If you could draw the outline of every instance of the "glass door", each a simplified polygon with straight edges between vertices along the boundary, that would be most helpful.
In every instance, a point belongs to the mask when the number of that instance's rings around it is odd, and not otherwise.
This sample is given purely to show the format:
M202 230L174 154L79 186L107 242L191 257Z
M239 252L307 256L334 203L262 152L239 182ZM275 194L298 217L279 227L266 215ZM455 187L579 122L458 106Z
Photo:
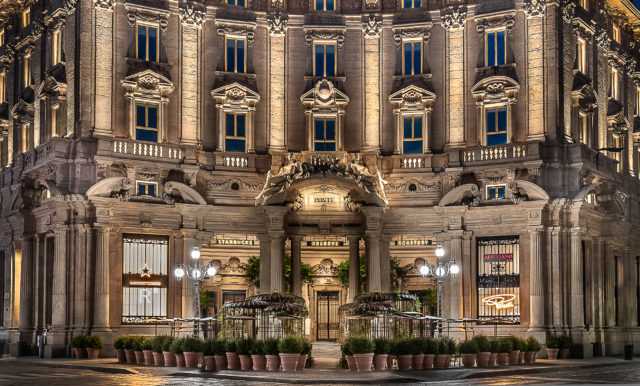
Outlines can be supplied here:
M339 308L339 291L322 291L317 292L316 315L316 339L322 341L336 341L338 336L339 326L338 308Z

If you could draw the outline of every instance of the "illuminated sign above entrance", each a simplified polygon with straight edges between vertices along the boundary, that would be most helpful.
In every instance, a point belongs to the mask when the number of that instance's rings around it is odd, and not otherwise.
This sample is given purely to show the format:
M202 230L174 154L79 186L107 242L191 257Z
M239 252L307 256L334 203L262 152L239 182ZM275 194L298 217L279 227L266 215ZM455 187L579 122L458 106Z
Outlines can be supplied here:
M339 211L345 211L345 197L347 196L348 192L332 186L326 185L321 185L308 188L301 189L299 200L301 207L299 210L306 211L322 212Z
M490 307L495 307L496 310L502 310L513 309L515 306L515 298L516 298L514 294L499 294L495 295L489 296L483 298L482 301L483 304Z

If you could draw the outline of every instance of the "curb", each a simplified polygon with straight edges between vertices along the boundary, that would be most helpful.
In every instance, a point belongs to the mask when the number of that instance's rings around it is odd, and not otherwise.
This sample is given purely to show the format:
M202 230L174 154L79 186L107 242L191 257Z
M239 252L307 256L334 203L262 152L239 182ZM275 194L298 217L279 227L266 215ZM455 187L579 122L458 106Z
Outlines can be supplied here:
M119 367L109 367L89 365L77 364L59 363L43 362L39 362L38 365L47 367L56 368L68 368L73 369L88 370L105 373L114 374L120 374L135 375L140 373L132 369L125 368Z
M527 374L531 374L546 371L588 368L596 368L614 366L627 364L630 362L623 362L617 363L586 364L566 365L542 365L535 367L516 369L491 370L480 372L472 373L462 377L462 379L466 379L489 378L495 376L505 376Z
M366 379L351 378L337 379L328 378L326 379L309 379L302 376L299 378L288 378L284 379L275 377L273 378L258 376L253 377L244 375L216 374L216 373L203 374L177 372L168 375L172 376L191 377L220 379L272 383L274 382L288 384L374 384L397 383L414 383L424 381L416 377L407 377L403 376L392 378Z

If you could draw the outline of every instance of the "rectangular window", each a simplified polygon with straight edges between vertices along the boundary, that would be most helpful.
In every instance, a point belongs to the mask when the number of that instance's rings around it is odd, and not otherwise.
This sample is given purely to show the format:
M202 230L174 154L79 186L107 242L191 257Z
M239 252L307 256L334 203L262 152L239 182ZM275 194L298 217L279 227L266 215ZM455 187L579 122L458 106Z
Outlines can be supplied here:
M508 144L507 107L500 107L498 108L491 108L486 110L485 124L486 126L486 145L489 146Z
M140 104L136 104L136 140L152 142L158 142L158 108L156 105Z
M614 23L612 27L612 34L613 40L619 44L621 43L622 38L621 33L621 29L619 25L615 23Z
M617 69L612 66L610 68L610 77L609 94L610 98L617 100L619 100L619 73Z
M246 49L245 38L240 38L226 37L226 50L225 71L230 72L245 73L246 65L246 54L245 56Z
M403 0L402 4L403 8L407 9L416 8L421 8L421 0Z
M235 6L244 8L245 6L245 0L227 0L227 4L230 6Z
M123 239L123 282L122 323L135 323L151 318L163 318L167 316L168 258L168 238L160 237L125 235Z
M232 152L246 152L246 115L240 114L226 113L225 118L225 151Z
M314 3L314 7L315 11L334 11L335 9L335 0L315 0Z
M316 118L314 121L314 151L336 151L336 120L332 118Z
M486 200L505 200L506 198L506 185L502 184L500 185L488 185L486 188Z
M148 196L157 197L157 183L155 182L138 181L137 184L137 195L142 196Z
M51 44L51 65L55 65L62 62L62 30L58 29L52 33Z
M336 45L332 43L319 43L314 45L314 75L317 77L331 77L335 76L336 70Z
M586 75L587 71L587 44L585 40L579 37L577 40L577 53L576 51L577 56L576 61L577 59L577 70Z
M158 29L156 26L142 25L138 25L137 30L137 37L136 41L137 57L139 60L151 62L158 62L159 44L159 38Z
M478 319L494 319L515 322L520 322L520 308L519 296L520 284L519 261L519 236L507 236L509 237L478 238L477 245L478 267L477 285L478 295Z
M486 66L497 66L502 65L506 63L506 32L503 30L496 30L494 31L488 31L486 34Z
M423 117L419 115L409 116L404 117L403 138L403 154L419 154L423 153Z
M25 88L31 85L31 57L26 55L24 57L23 55L22 66L22 72L23 88Z
M31 13L30 7L26 7L21 13L21 26L22 28L26 28L28 27L30 23L30 19Z
M404 75L408 76L413 75L418 75L422 73L422 42L418 41L403 42L403 71Z

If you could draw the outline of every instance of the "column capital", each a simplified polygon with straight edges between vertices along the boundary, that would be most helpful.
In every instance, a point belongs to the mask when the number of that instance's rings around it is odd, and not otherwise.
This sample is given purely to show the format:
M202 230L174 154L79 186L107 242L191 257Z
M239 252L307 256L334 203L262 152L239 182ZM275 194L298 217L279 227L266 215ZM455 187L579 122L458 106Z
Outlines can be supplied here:
M285 35L287 30L288 22L288 16L282 14L278 11L267 16L267 24L270 35L275 37L276 36L281 37Z

